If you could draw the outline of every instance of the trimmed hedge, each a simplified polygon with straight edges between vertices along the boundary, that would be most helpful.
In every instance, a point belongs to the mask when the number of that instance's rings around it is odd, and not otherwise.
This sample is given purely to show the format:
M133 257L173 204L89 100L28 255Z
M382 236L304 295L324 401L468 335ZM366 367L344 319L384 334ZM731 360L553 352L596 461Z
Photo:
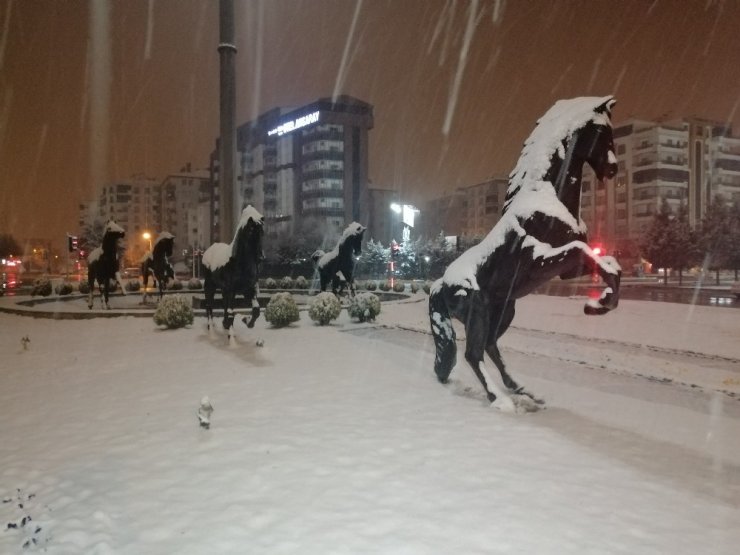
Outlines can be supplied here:
M292 295L287 292L280 292L272 295L265 309L265 318L273 327L277 328L284 327L300 319L299 311L296 303Z
M310 303L308 314L311 319L321 325L326 325L339 316L341 312L341 303L333 293L329 292L321 292Z

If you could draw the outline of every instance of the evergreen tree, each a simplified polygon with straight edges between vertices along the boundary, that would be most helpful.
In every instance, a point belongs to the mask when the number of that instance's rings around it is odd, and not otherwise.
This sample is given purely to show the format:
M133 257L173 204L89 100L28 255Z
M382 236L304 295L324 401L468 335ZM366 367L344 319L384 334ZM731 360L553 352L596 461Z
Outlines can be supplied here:
M664 277L664 283L667 284L668 278L668 271L673 259L674 240L672 236L671 221L673 215L669 204L667 200L663 198L659 211L654 215L653 220L648 228L640 239L640 247L643 257L650 261L654 268L662 268L665 270Z
M719 273L721 269L730 267L730 260L733 249L731 234L731 211L722 195L716 195L711 203L701 223L701 236L700 243L704 258L704 266L716 272L716 283L719 284Z
M365 277L373 279L380 279L385 277L390 256L389 248L384 247L381 243L371 238L363 248L363 252L356 267L356 274Z
M730 209L729 214L729 246L728 267L734 271L734 280L738 281L738 274L740 270L740 200L737 200Z
M683 270L691 267L697 264L699 260L699 251L697 234L691 229L688 218L688 210L685 204L682 202L679 207L676 217L671 220L671 224L675 236L674 241L673 258L672 267L679 270L679 285L682 285L682 278Z

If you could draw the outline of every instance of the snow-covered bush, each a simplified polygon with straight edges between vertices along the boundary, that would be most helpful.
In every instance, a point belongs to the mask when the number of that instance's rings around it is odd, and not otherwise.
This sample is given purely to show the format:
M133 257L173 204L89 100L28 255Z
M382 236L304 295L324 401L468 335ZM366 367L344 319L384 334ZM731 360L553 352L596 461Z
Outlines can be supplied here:
M377 288L377 283L373 280L368 280L365 285L365 288L369 291L375 291Z
M84 294L88 294L90 290L90 289L89 285L87 281L81 281L79 284L78 289L80 293Z
M410 287L410 289L412 293L416 293L419 291L419 287L417 283L413 282L411 282Z
M286 276L281 279L280 284L280 288L285 289L292 289L294 285L294 281L290 276Z
M194 319L193 311L189 299L181 295L177 294L168 296L162 298L158 305L153 318L155 323L160 326L165 326L172 329L180 328L192 324Z
M310 304L308 314L311 319L321 325L326 325L338 317L341 311L341 303L333 293L329 292L321 292L314 298Z
M277 328L286 326L300 319L298 308L292 294L285 292L280 292L272 295L265 309L265 320Z
M183 282L177 279L173 279L168 285L168 290L178 291L183 289Z
M37 295L45 297L51 295L52 291L52 285L50 280L46 277L42 277L35 280L33 286L31 293L31 296L35 296Z
M386 291L384 292L390 291L391 287L389 283L387 282L380 282L379 285L379 289L382 291Z
M271 278L267 278L264 284L265 288L269 289L273 289L277 288L277 283L275 279Z
M190 290L199 290L202 288L202 284L200 279L196 278L191 278L187 283L187 288Z
M429 294L431 289L431 283L428 281L426 281L423 286L423 291L427 294Z
M72 285L68 282L65 281L57 285L54 289L56 294L62 296L68 295L72 293L73 289Z
M396 292L403 292L405 289L405 285L404 283L400 281L396 281L393 285L393 291Z
M352 298L348 308L348 312L351 317L359 319L359 322L374 321L376 316L381 312L381 306L379 298L375 294L368 292L364 292L358 294Z
M308 280L303 276L298 276L295 281L295 285L294 285L296 289L308 289Z
M130 280L126 282L125 287L126 291L131 292L135 292L140 290L141 285L139 281L137 280Z

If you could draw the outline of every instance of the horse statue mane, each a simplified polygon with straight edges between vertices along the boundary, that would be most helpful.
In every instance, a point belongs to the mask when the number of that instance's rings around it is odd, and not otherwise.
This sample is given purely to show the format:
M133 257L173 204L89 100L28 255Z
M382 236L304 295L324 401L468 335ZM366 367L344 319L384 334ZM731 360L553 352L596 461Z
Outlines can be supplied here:
M459 319L465 325L467 341L465 358L482 384L492 405L503 410L518 411L536 410L541 401L518 385L507 372L496 342L513 321L515 301L556 276L565 279L597 273L607 285L600 298L586 302L585 314L604 314L617 307L621 270L614 257L597 255L588 245L585 225L580 217L580 202L582 167L587 162L600 180L613 177L617 171L610 116L615 101L611 96L601 97L584 97L559 101L541 118L525 143L521 156L511 174L501 218L483 240L460 255L433 285L429 297L430 326L435 343L435 371L440 382L445 384L456 360L455 332L450 318ZM510 395L499 389L491 379L483 363L485 353L495 364Z
M328 284L332 282L332 290L337 296L341 293L343 277L350 289L350 294L354 295L355 290L353 274L354 266L354 260L353 256L361 254L363 236L366 228L357 222L353 222L345 228L334 249L322 255L319 249L311 256L316 262L320 277L320 288L322 292L326 290Z
M264 257L262 250L262 240L264 232L264 217L250 204L243 210L231 244L215 243L204 252L202 260L205 274L204 286L205 302L209 330L212 322L212 307L215 291L221 288L224 307L223 327L229 331L229 339L233 338L233 321L234 317L233 302L236 294L242 294L252 305L252 318L248 321L243 319L249 328L253 327L261 311L257 302L259 265Z
M115 280L121 287L122 293L125 294L119 270L118 241L125 237L125 230L114 221L109 219L104 228L104 233L101 246L92 250L88 256L88 284L89 288L88 299L88 308L93 309L94 283L98 282L101 295L101 300L106 308L110 308L109 303L109 295L110 281Z

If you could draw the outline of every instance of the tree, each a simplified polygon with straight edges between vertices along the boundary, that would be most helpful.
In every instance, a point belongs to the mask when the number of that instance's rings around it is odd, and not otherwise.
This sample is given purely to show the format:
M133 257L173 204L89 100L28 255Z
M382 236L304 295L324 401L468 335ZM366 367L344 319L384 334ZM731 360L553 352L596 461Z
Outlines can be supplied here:
M719 284L719 271L724 268L730 268L731 254L733 250L731 230L731 211L725 200L720 194L713 198L701 223L701 249L704 254L704 266L716 272L716 283Z
M364 276L369 278L376 279L385 277L390 256L389 248L384 247L381 243L371 238L363 248L363 253L357 265L356 274Z
M655 214L652 222L640 241L640 246L643 256L652 263L654 267L665 269L664 284L668 282L668 268L679 270L679 284L682 280L682 271L695 263L697 255L696 236L691 230L688 221L686 207L682 204L679 208L678 213L674 214L667 200L663 197L659 211Z
M22 256L22 250L19 244L16 240L11 234L7 233L2 233L0 236L0 256L4 257L8 257L12 255L17 256Z
M729 213L729 242L730 248L728 258L728 267L734 271L734 280L738 281L738 274L740 270L740 200L736 200L730 210Z

